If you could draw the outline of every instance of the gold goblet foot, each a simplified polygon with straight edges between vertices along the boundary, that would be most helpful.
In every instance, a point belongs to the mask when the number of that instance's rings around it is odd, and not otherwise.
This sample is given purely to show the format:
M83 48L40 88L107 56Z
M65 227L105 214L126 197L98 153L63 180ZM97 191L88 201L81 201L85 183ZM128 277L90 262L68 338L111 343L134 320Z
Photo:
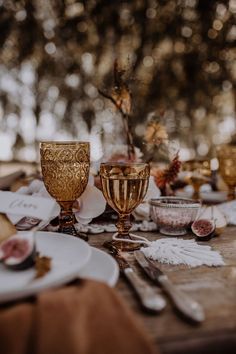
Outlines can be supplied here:
M113 235L113 239L110 241L106 241L104 244L105 247L112 251L112 249L116 249L118 251L122 251L131 252L140 249L141 245L143 244L137 242L133 243L128 241L132 241L132 239L129 233L129 231L132 226L131 222L130 221L130 215L119 215L119 219L116 225L118 232ZM114 238L115 235L115 240Z
M58 230L59 233L62 233L77 237L78 237L84 240L84 241L88 241L88 236L84 233L80 232L77 230L76 229L74 225L61 225Z
M121 251L130 252L132 252L136 250L139 250L142 245L143 244L137 243L130 243L122 241L112 240L114 241L111 241L114 246ZM132 239L130 238L130 236L128 239L127 237L127 241Z
M137 243L130 243L122 241L113 240L111 241L105 241L103 245L105 247L111 251L114 249L119 250L117 251L132 252L136 250L139 250L142 245L143 244Z

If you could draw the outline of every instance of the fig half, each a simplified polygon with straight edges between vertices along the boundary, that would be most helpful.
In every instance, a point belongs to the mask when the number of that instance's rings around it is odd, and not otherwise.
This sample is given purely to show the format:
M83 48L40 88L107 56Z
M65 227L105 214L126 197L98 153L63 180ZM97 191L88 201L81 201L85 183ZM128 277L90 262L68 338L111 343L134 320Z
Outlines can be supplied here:
M204 240L206 241L210 239L213 235L215 231L215 224L212 220L206 219L199 219L195 221L194 221L191 227L193 233L196 235L198 239L202 241Z
M221 234L224 230L227 225L227 221L224 215L221 211L217 206L209 206L211 207L206 207L204 211L201 214L201 218L204 219L210 219L214 221L215 225L215 235L217 236Z
M35 264L36 254L36 250L33 233L29 232L28 234L16 234L10 237L5 241L0 244L0 261L7 267L14 270L23 270L27 269L31 267Z

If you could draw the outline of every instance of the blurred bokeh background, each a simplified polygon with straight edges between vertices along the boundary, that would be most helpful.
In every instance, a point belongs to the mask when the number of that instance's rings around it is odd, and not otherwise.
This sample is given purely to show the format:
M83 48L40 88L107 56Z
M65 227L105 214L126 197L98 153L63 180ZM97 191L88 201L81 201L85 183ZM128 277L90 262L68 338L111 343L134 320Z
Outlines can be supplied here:
M151 117L161 117L171 140L180 151L180 157L185 160L197 157L213 157L215 145L231 141L236 129L235 117L236 81L236 0L221 1L205 0L135 0L131 1L87 0L82 1L70 0L0 0L0 160L15 160L33 161L37 159L38 142L42 140L61 139L74 139L89 140L92 145L92 157L94 161L101 159L111 147L124 143L123 124L119 112L115 110L111 103L99 94L98 89L108 89L112 86L114 61L117 57L120 64L129 70L128 82L132 95L133 106L130 122L134 134L135 144L142 150L146 126Z

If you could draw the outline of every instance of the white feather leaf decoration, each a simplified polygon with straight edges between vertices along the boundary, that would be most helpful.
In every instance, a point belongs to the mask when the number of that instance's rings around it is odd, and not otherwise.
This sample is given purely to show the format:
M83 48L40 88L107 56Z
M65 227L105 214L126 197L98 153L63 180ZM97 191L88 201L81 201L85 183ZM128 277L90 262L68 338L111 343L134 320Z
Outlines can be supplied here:
M203 265L210 266L221 266L226 265L220 253L216 251L212 250L211 246L205 245L200 245L194 240L186 240L178 238L166 238L164 239L160 239L149 243L147 247L143 247L141 250L144 254L148 258L159 261L160 263L164 263L176 265L182 264L187 265L190 267L195 267Z

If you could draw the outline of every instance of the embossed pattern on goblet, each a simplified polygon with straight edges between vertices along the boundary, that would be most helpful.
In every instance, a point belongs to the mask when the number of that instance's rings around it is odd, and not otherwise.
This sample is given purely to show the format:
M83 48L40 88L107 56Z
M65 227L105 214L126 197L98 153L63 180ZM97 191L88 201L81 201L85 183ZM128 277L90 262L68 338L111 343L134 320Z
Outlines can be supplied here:
M236 145L224 144L226 145L219 145L217 148L217 157L219 161L219 171L223 179L228 186L229 188L229 199L233 199L235 198L236 176Z
M142 163L103 163L100 168L101 183L104 196L108 203L119 215L119 219L116 225L118 230L118 238L126 239L130 239L129 231L132 225L130 221L130 215L135 208L142 202L146 194L148 186L150 173L150 168L148 164ZM127 248L127 244L120 241L118 247L123 250ZM131 250L130 244L127 250ZM133 244L132 246L134 250Z
M41 164L43 179L45 186L50 195L57 200L61 207L60 226L59 231L62 232L77 235L74 225L74 216L72 210L73 203L84 191L88 182L90 162L89 143L85 142L42 142L40 145Z

